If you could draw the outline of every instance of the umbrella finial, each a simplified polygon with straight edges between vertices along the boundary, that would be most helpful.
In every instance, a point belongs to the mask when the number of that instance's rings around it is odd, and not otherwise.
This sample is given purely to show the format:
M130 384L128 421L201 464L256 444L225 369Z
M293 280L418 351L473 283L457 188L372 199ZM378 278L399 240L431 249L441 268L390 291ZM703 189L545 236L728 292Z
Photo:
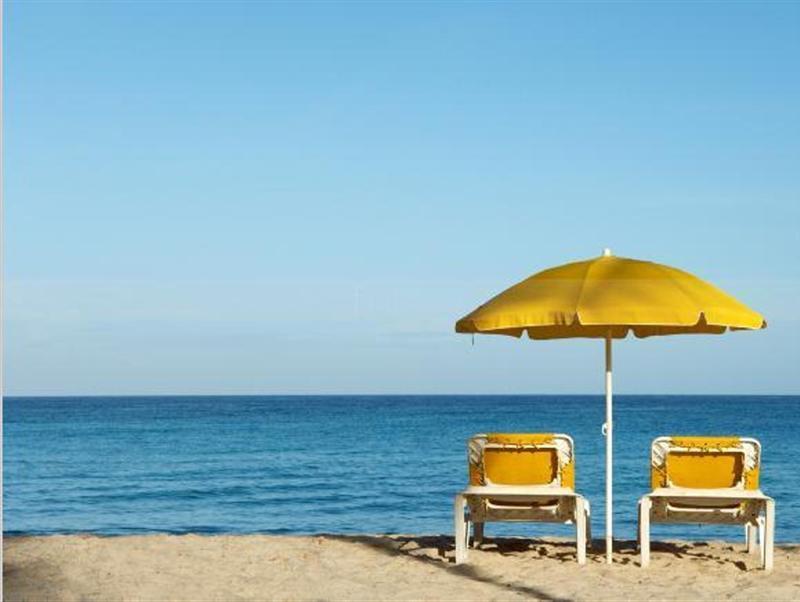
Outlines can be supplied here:
M603 251L603 255L604 257L608 257L612 256L612 253L610 248L604 248Z

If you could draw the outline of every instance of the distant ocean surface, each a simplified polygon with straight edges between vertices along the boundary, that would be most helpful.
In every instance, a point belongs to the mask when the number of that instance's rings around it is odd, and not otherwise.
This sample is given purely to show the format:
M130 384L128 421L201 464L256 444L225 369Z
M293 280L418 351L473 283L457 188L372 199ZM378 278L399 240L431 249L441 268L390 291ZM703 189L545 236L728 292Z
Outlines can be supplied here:
M5 398L4 529L6 534L39 534L89 532L104 534L166 533L452 533L452 496L467 483L466 439L476 432L565 432L575 437L577 488L592 501L595 538L603 534L604 440L600 432L604 413L602 396L220 396L212 397L127 397ZM800 396L617 396L615 400L615 537L635 538L636 501L649 488L649 444L661 434L732 434L757 437L763 444L761 488L777 503L777 541L800 543ZM655 526L654 538L744 539L739 527ZM570 526L519 524L489 524L487 534L531 536L573 534Z

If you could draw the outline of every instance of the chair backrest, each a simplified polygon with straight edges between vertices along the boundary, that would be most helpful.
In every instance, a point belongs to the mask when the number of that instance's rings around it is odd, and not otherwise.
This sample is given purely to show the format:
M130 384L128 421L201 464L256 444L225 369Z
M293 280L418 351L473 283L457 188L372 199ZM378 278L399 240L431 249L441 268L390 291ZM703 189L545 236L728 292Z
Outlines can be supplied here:
M679 487L703 489L726 488L755 490L759 488L759 479L761 448L758 441L752 438L722 437L671 436L655 438L651 448L651 485L654 489L660 487Z
M562 434L530 433L492 433L475 435L469 440L468 449L470 485L535 485L574 488L574 444L569 436Z

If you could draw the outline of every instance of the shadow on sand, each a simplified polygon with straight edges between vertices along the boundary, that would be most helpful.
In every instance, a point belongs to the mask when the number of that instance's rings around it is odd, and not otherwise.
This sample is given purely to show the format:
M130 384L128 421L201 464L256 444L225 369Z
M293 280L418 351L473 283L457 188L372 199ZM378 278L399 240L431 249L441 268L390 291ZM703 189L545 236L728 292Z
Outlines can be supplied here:
M518 582L507 582L472 564L453 565L454 543L452 536L439 535L427 536L385 535L381 536L320 534L325 538L369 547L389 556L403 556L478 582L492 584L506 591L513 591L542 600L566 600L543 589ZM567 540L511 538L486 538L478 549L485 553L493 553L502 556L522 556L534 559L549 559L566 563L576 563L575 543ZM709 561L720 565L729 564L741 571L748 571L745 561L718 555L719 549L715 549L705 542L673 542L653 541L651 547L653 554L670 555L677 559L685 558ZM639 567L639 555L636 540L614 541L615 565ZM603 565L605 561L604 541L595 539L587 553L588 564ZM744 553L743 547L732 544L724 549L737 554Z
M469 563L456 566L453 562L454 550L454 539L449 536L420 536L390 535L380 536L325 534L319 534L320 537L368 547L389 556L403 556L475 581L493 585L505 591L513 591L539 600L556 601L569 600L538 588L517 582L505 582ZM512 538L488 538L477 548L482 551L506 556L517 555L527 555L550 558L565 562L576 562L575 543L567 541Z
M540 600L568 600L541 589L520 583L504 582L470 564L454 565L453 560L455 549L452 537L444 535L423 535L419 536L399 535L343 535L323 533L320 537L368 547L388 556L403 556L472 580L493 585L507 592L516 592ZM487 539L481 544L480 549L506 555L525 553L541 548L546 543L541 540L528 540L512 538ZM566 549L555 553L548 549L550 557L575 560L575 546L567 541L563 542L548 541L547 546L562 546Z

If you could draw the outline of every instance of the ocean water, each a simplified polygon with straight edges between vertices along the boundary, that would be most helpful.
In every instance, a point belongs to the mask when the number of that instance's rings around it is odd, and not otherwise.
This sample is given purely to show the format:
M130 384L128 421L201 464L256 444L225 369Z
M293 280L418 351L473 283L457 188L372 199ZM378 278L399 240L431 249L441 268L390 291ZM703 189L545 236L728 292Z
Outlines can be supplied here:
M594 537L603 535L604 441L600 431L604 413L603 396L291 396L215 397L127 397L5 398L4 529L7 534L39 534L85 532L108 534L149 533L452 533L452 496L467 483L466 440L472 433L492 431L566 432L575 438L577 487L593 504ZM635 538L636 501L649 487L649 444L661 434L733 434L753 436L763 442L762 489L777 500L777 541L800 542L800 396L617 396L615 400L615 537ZM743 539L742 529L735 526L655 526L654 538ZM487 525L487 533L519 536L572 535L572 527L518 523Z

